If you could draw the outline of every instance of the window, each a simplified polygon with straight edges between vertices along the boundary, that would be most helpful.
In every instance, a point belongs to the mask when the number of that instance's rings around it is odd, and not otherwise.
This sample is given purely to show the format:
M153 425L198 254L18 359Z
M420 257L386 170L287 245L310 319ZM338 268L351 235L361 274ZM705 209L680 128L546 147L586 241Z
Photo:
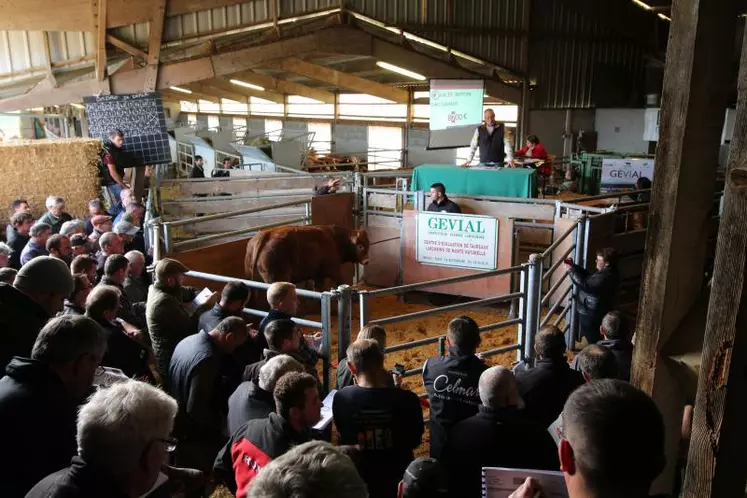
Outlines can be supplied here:
M318 118L328 117L332 118L334 115L334 104L326 104L320 101L295 95L289 95L287 100L288 106L288 114L297 117L320 117Z
M230 114L247 114L249 110L249 106L247 101L240 102L228 99L221 99L221 108L223 113Z
M308 131L314 133L312 144L312 146L319 156L323 156L331 152L331 124L323 122L308 122Z
M12 139L16 139L21 137L21 121L20 117L8 116L0 116L0 142Z
M283 127L283 123L281 120L265 119L265 132L271 141L279 141L282 135Z
M403 129L398 126L368 126L368 167L369 171L385 169L397 169L402 167Z
M251 114L276 115L280 116L284 115L285 106L281 103L277 103L272 101L252 96L249 101L249 109Z
M209 115L207 120L208 124L208 128L212 129L216 128L220 128L220 120L219 116L215 115Z
M247 122L246 118L237 117L233 117L233 124L234 128L246 128L247 124Z
M398 104L389 100L374 96L365 94L339 94L339 114L341 119L364 119L370 121L404 121L407 116L407 104Z
M197 115L195 114L188 114L187 116L187 120L188 124L192 125L196 125L197 123Z
M198 100L198 108L200 112L209 113L220 113L220 104L208 101L202 100Z

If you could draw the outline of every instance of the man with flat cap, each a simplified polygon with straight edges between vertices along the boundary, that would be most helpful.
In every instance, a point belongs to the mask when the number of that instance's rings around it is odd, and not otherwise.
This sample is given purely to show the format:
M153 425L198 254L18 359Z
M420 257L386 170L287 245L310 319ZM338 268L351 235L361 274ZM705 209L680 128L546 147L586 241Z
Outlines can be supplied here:
M399 484L397 498L447 498L449 495L449 483L446 470L436 459L425 457L419 457L412 461L407 468L402 479Z
M197 332L197 323L201 312L212 306L217 298L216 293L203 305L193 310L184 306L193 300L199 291L194 288L183 285L184 275L191 270L175 259L163 258L156 266L154 274L156 280L149 290L146 308L146 321L156 359L157 370L166 384L169 371L169 365L176 345L183 339Z
M48 256L40 256L31 260L19 270L13 285L0 285L0 349L0 377L13 356L30 357L32 348L39 332L50 318L55 316L63 307L64 300L74 289L74 281L70 270L62 260Z

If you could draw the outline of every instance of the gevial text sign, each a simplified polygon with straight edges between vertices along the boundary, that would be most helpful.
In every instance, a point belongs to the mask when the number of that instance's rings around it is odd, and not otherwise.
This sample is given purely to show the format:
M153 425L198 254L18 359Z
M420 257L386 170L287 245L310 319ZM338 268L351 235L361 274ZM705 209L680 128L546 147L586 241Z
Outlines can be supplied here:
M653 181L654 169L654 159L643 159L627 158L623 159L605 158L602 164L602 173L601 184L620 185L634 185L639 178L645 177Z
M497 246L498 220L490 217L458 214L422 212L417 214L416 251L416 258L418 263L451 267L484 270L494 270L497 266Z

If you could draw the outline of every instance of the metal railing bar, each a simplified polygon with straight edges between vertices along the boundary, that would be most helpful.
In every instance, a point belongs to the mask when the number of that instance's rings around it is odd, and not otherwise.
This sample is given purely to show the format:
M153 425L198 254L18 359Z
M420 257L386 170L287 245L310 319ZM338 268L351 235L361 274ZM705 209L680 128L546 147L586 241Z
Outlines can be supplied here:
M477 352L483 357L487 357L512 351L517 350L521 348L521 344L514 344L505 346L481 352Z
M547 280L569 256L572 251L576 249L576 245L574 242L569 248L549 269L545 271L542 277L543 281Z
M617 213L621 213L625 212L630 211L642 210L642 208L650 206L650 202L645 202L641 203L638 203L626 205L621 207L617 207L614 212Z
M537 228L541 229L554 230L554 225L546 223L527 222L515 221L513 223L514 227Z
M520 265L508 268L488 271L472 275L452 277L424 282L404 285L403 286L393 287L371 291L368 291L367 294L372 297L377 297L397 294L434 286L457 283L485 278L490 277L520 272L522 268Z
M401 212L399 213L388 211L382 211L370 210L370 209L365 211L365 215L370 215L390 217L397 218L403 218L403 214Z
M558 203L561 208L565 208L570 210L581 211L596 213L602 214L610 212L611 206L605 208L589 206L579 205L567 203L562 203Z
M545 294L545 295L541 300L541 306L545 306L547 302L550 298L560 287L566 280L565 278L559 278L550 288Z
M438 343L439 339L444 336L436 336L404 343L399 344L385 348L384 352L387 353L395 352L410 349L432 344Z
M534 198L530 199L514 197L486 196L480 196L460 195L454 194L449 197L477 200L482 200L500 202L522 203L529 204L535 204L556 205L559 201L550 199L538 199Z
M207 204L216 201L220 201L224 200L235 201L274 198L282 199L289 197L298 197L311 194L313 189L309 187L310 188L304 188L305 192L274 194L258 194L246 196L237 196L231 195L230 198L226 196L200 197L190 197L170 198L162 200L162 205L189 203L195 203L197 209L199 204Z
M547 256L551 254L560 244L564 240L572 234L578 225L578 221L577 221L572 225L558 238L542 253L540 255L540 259L544 260Z
M390 189L380 188L376 188L366 187L365 189L366 193L378 193L383 194L409 196L413 196L417 195L417 192Z
M473 301L466 303L460 303L430 310L426 310L407 314L394 316L370 321L369 324L376 324L381 325L420 318L437 314L488 305L512 300L524 296L519 292L501 296Z
M233 211L211 215L190 218L162 223L164 225L171 226L169 227L181 226L201 221L208 221L227 218L238 215L255 213L268 210L305 204L312 201L310 196L308 198L295 201L291 201L283 203L279 203Z
M270 284L243 279L196 271L189 271L185 276L212 281L227 283L236 281L241 282L254 289L267 290L270 286ZM295 293L299 296L316 299L321 299L322 294L321 292L311 291L305 289L297 288Z
M591 196L576 198L568 201L571 204L590 201L606 199L611 198L617 198L629 196L637 194L646 193L651 192L651 189L642 189L640 190L634 190L609 194L603 194Z
M570 306L566 306L564 309L553 322L553 326L557 327L569 312L572 308Z
M524 322L522 318L516 318L514 319L504 320L504 321L486 325L479 327L479 332L481 333L517 324Z
M570 284L547 313L540 323L540 328L544 327L549 321L558 308L564 301L567 296L570 292L573 286Z
M307 221L309 218L302 216L302 217L285 220L278 222L254 226L244 229L226 232L193 238L186 241L175 243L172 246L173 249L188 246L198 242L204 242L222 239L222 238L253 233L262 230L276 227L290 225Z
M302 326L317 328L321 329L323 326L322 322L307 320L299 318L292 317L291 320L295 323ZM265 311L249 308L244 308L242 311L245 313L253 315L262 317L266 317L269 313Z

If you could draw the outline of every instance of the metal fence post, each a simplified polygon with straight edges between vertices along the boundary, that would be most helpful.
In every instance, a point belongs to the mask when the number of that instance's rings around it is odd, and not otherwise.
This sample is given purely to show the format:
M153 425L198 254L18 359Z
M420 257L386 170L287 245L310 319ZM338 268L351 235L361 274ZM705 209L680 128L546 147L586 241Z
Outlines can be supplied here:
M518 324L517 341L521 346L521 348L517 350L517 361L525 361L527 357L525 349L528 338L527 333L527 306L528 302L527 297L529 270L528 272L528 264L523 264L521 273L519 275L520 279L519 284L520 289L519 290L522 294L521 298L519 298L519 309L518 311L519 317L522 321Z
M310 201L304 204L305 210L305 225L310 225L311 223L311 203Z
M367 325L367 324L370 319L370 306L367 293L366 291L359 291L359 306L360 324L360 328L362 328Z
M161 225L158 219L151 221L151 231L152 235L151 239L151 243L153 250L153 265L156 265L162 258L161 233Z
M164 251L166 254L170 254L173 248L172 243L172 238L170 226L167 224L163 224L162 226L164 245Z
M577 286L573 283L570 298L571 299L570 326L566 335L566 345L568 350L573 350L575 347L575 343L578 338L579 328L578 309L577 302L578 290ZM586 231L587 219L583 212L578 220L578 224L576 230L576 246L574 252L574 263L585 268L586 252L585 246L586 238Z
M325 392L329 392L330 388L330 365L332 353L331 346L331 315L333 294L330 292L323 292L321 300L322 344L323 352L323 388Z
M539 328L541 309L541 298L542 270L543 260L540 254L531 254L527 265L528 269L526 300L526 310L523 349L524 358L527 362L534 357L534 339Z
M351 314L352 288L347 285L342 285L337 288L338 308L338 352L337 356L338 361L342 361L346 356L346 352L351 340Z
M438 347L438 352L439 356L446 356L446 338L445 336L441 336L440 338L439 336Z

